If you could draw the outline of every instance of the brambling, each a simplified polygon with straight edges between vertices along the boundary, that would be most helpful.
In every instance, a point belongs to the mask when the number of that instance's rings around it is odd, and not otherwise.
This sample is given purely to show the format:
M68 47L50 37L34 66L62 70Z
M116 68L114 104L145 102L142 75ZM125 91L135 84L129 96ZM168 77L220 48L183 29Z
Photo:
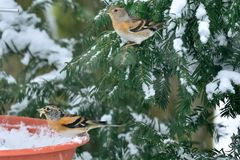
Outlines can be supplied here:
M48 105L43 108L37 110L40 114L40 118L43 114L46 118L49 126L51 128L61 135L68 137L73 137L75 136L87 134L88 131L92 129L97 128L108 126L118 127L117 126L119 125L110 125L105 122L107 121L100 121L88 120L87 118L80 116L66 113L61 110L56 106L52 105Z
M108 13L111 19L113 27L117 34L122 38L128 42L128 45L131 45L140 44L147 39L154 35L155 32L160 28L160 24L156 24L152 22L145 20L137 20L130 17L126 10L123 8L117 7L113 7L115 8L110 8L110 9Z

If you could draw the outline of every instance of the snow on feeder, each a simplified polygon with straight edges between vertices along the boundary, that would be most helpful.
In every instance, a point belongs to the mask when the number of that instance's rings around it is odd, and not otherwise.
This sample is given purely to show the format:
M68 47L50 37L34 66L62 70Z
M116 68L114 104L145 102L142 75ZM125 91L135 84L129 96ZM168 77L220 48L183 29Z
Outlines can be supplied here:
M12 116L0 116L0 159L3 160L72 160L75 152L76 148L85 144L90 140L87 136L72 138L62 137L48 129L46 120L32 118Z
M19 13L19 9L13 8L0 8L0 12L8 12Z

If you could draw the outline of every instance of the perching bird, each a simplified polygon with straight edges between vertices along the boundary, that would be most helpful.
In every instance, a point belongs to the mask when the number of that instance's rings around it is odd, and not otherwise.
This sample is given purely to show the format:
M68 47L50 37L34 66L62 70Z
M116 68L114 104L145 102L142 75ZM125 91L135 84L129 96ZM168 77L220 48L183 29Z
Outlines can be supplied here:
M97 128L108 126L112 126L116 127L119 125L109 125L105 122L107 121L97 121L89 120L84 117L83 117L76 115L69 114L64 112L57 107L53 105L48 105L43 108L37 110L40 114L40 118L43 114L46 117L49 127L56 131L58 133L64 136L68 137L72 137L77 136L83 134L87 134L88 131L92 129Z
M110 8L110 9L108 13L112 21L112 24L114 29L119 36L125 40L128 41L128 45L131 45L140 44L145 40L149 38L154 35L155 32L160 28L160 24L156 24L152 22L150 22L146 20L136 20L129 16L129 15L125 9L123 8L117 7L113 7L115 8Z

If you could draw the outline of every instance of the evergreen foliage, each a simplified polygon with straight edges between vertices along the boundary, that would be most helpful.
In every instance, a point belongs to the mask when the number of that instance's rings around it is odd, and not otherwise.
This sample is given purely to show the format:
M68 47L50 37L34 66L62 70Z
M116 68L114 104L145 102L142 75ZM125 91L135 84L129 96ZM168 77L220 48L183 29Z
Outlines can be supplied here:
M27 98L26 106L19 113L9 111L9 113L27 116L38 117L36 109L49 103L53 103L71 111L73 110L82 115L91 118L99 119L104 115L110 116L112 124L126 124L123 128L108 128L92 131L90 135L90 144L79 150L79 154L84 150L88 150L94 158L99 159L191 159L239 159L240 133L232 136L231 151L227 152L214 150L201 150L194 145L202 139L194 140L191 135L195 133L200 127L205 126L211 135L215 134L220 135L214 127L213 118L213 111L220 101L226 101L226 105L222 109L222 116L236 117L240 112L240 95L239 84L232 82L235 92L217 92L212 94L212 99L207 96L206 87L210 82L220 81L215 78L221 70L228 69L239 72L240 64L240 35L239 31L240 21L240 2L233 0L226 1L212 0L188 0L180 17L173 17L168 13L172 2L167 0L131 0L127 2L119 0L120 1L105 1L106 7L102 9L96 17L89 20L89 25L83 34L75 37L75 44L55 40L55 43L67 48L73 47L73 59L60 71L67 75L62 79L56 79L39 83L30 81L35 77L56 69L56 65L29 51L28 44L24 50L19 50L6 43L9 53L1 56L1 72L7 75L3 64L7 56L16 54L22 58L28 52L31 56L29 65L25 66L23 75L16 77L17 83L10 83L0 75L0 113L7 113L7 109L14 104L23 102ZM129 13L139 18L151 20L158 23L163 23L163 27L152 37L139 45L128 47L123 47L121 38L112 30L110 19L107 14L108 8L114 5L121 6L127 9ZM201 4L205 6L210 23L210 34L206 43L202 42L199 33L199 20L196 16L197 9ZM177 77L177 103L170 107L171 81L172 77ZM171 107L170 118L165 119L154 115L152 109L156 108L162 112L166 111ZM77 4L70 1L62 1L67 9L74 8L77 16L82 17L77 9ZM49 5L48 1L30 7L26 12L31 13L39 9L45 9L44 5ZM175 39L183 42L180 50L176 50L174 43ZM35 25L41 29L46 28L46 22L43 20ZM201 106L194 105L195 101L201 99ZM19 28L17 23L15 27L15 31ZM51 50L46 54L51 55Z

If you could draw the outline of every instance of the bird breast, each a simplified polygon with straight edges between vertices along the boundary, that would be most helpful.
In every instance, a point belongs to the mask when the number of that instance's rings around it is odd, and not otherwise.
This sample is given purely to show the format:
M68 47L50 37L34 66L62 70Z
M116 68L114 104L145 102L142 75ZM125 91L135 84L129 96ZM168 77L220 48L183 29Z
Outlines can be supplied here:
M153 32L147 29L139 32L130 32L132 31L125 32L118 30L116 30L117 34L124 39L130 42L134 42L138 44L139 44L143 43L141 42L147 39L153 35Z

